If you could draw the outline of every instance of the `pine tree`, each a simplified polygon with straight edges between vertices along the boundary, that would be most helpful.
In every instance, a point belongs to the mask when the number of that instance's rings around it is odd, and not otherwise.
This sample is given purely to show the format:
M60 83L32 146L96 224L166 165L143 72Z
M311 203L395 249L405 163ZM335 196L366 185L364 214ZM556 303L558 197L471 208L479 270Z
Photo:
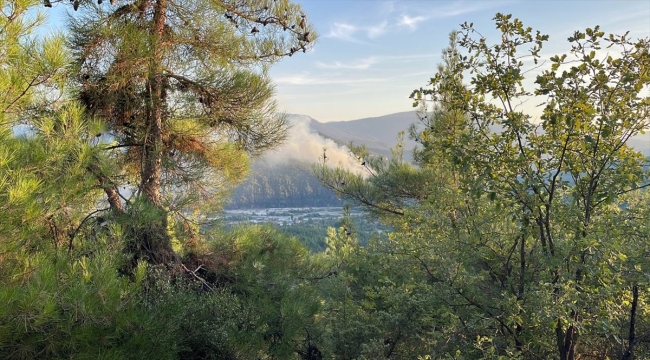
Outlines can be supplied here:
M226 186L241 180L246 173L248 157L280 144L285 138L288 125L285 118L276 112L271 81L266 73L267 67L282 58L310 48L316 35L299 6L288 1L209 1L139 0L116 2L115 6L83 6L71 26L71 42L78 71L78 96L89 112L106 123L114 143L106 148L122 167L121 177L110 177L98 170L91 169L103 188L116 216L126 211L134 218L148 218L145 222L131 226L134 238L140 241L135 250L157 263L167 263L175 257L168 233L168 214L175 214L185 224L188 205L220 200ZM117 188L131 183L138 202L126 210ZM140 209L153 216L133 216Z
M77 189L72 188L62 189L61 184L50 180L54 178L70 180L83 178L83 167L79 173L78 163L89 145L78 122L79 115L73 107L56 111L59 90L65 79L65 67L70 60L63 46L64 39L60 36L34 38L35 29L43 23L44 15L39 13L29 15L29 9L39 1L21 0L6 1L2 0L0 6L5 16L0 16L0 103L0 246L7 251L21 248L25 250L42 245L40 241L57 226L48 228L57 217L67 210L66 200L75 201ZM49 136L57 132L81 135L77 138ZM54 126L60 120L68 123ZM63 171L67 162L68 172Z

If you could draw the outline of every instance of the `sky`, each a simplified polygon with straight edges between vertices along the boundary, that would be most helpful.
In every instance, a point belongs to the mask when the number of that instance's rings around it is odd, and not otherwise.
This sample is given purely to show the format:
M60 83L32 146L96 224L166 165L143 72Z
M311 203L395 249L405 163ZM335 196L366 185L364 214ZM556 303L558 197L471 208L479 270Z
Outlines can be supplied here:
M473 22L476 29L486 36L489 44L500 40L493 20L495 13L510 14L532 28L550 36L541 53L544 58L567 52L570 47L566 39L576 31L599 25L607 33L622 34L628 31L633 39L650 37L650 0L291 0L300 4L319 34L313 50L285 58L271 68L270 73L276 87L276 97L280 111L292 114L307 115L321 122L354 120L413 110L413 101L408 98L413 90L425 87L440 61L441 51L447 47L449 32L460 29L460 23ZM47 27L50 31L63 28L64 7L55 7ZM531 114L542 110L531 105ZM533 86L532 79L527 85Z
M404 0L383 1L379 0L294 0L300 4L319 33L319 37L312 51L285 59L271 69L270 74L276 85L277 100L280 110L288 113L307 115L321 122L352 120L414 110L409 96L413 90L426 86L440 61L441 51L448 46L448 35L453 30L460 30L460 23L471 22L492 44L499 40L493 20L495 13L511 14L521 20L523 24L550 36L541 54L546 57L568 51L570 47L566 39L576 31L599 25L607 33L622 34L629 30L632 39L650 37L650 0L623 0L613 1L591 0Z

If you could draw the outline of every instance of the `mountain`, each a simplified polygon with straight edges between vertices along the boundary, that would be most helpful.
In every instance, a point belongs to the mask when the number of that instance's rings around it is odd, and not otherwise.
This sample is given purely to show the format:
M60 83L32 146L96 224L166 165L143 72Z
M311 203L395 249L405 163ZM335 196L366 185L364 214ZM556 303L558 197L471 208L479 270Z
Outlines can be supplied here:
M311 164L321 161L326 151L328 164L342 166L352 171L363 171L362 167L351 154L346 145L352 142L356 145L366 145L369 151L386 156L390 156L390 148L397 144L397 133L406 129L417 120L415 112L403 112L384 116L347 121L322 123L308 116L294 114L289 116L292 125L286 145L278 150L270 152L254 162L250 177L233 192L230 204L226 207L230 209L243 208L292 207L341 206L342 202L328 189L322 186L311 172ZM410 158L410 152L415 145L414 141L405 141L405 158Z
M301 115L291 115L311 119L312 123L311 128L323 136L329 138L336 140L340 140L340 143L346 145L351 141L357 144L364 144L372 151L383 154L390 154L389 149L397 144L397 135L399 131L407 130L411 124L420 124L415 110L391 114L378 117L372 117L355 120L321 123L307 116ZM628 145L650 157L650 132L637 135L628 140ZM405 149L411 150L415 147L416 142L408 138L408 133L406 133L404 140ZM490 129L498 132L498 127L496 126Z
M330 190L323 187L311 172L311 164L322 161L325 152L330 165L342 166L351 171L363 171L357 160L353 158L345 145L351 142L357 145L365 145L372 152L386 156L390 156L390 148L397 144L397 132L408 129L411 124L419 122L415 111L354 120L322 123L306 115L289 115L293 125L286 145L280 149L269 153L254 162L249 179L234 191L229 208L301 207L338 206L343 205ZM631 138L628 144L650 157L650 133ZM410 159L411 152L416 143L405 136L405 159Z
M401 131L405 131L404 142L405 149L411 149L416 146L416 142L408 138L408 129L411 124L419 124L419 120L415 111L410 111L391 114L378 117L372 117L349 121L344 121L321 123L316 124L314 129L325 136L329 136L325 129L333 129L340 133L352 134L358 136L360 143L366 144L369 149L372 145L361 141L367 139L375 140L380 144L391 146L397 145L397 134ZM353 137L352 141L356 140Z
M306 115L290 114L289 117L291 122L296 126L296 124L307 124L309 131L317 134L325 138L330 139L340 145L347 145L351 142L357 145L365 145L369 151L386 156L390 156L390 148L397 144L397 133L404 130L406 134L410 124L419 123L415 111L397 113L378 117L365 118L351 121L343 121L322 123ZM405 158L410 159L411 152L416 143L408 138L405 133L404 142Z
M627 144L636 150L641 152L650 158L650 133L646 132L646 134L640 134L633 137L628 140Z

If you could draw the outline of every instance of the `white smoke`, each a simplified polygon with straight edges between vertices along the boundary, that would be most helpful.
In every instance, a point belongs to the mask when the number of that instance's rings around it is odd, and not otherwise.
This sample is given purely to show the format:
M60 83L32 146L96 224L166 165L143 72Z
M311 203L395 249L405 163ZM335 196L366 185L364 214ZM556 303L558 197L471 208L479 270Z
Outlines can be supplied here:
M324 153L326 157L326 165L330 167L337 167L341 166L347 170L357 174L363 174L366 172L363 166L355 158L348 147L340 145L330 139L321 136L310 128L311 117L303 116L291 116L290 119L292 126L289 131L288 137L284 145L274 150L268 152L260 159L270 165L291 165L299 162L312 164L317 163L322 164Z

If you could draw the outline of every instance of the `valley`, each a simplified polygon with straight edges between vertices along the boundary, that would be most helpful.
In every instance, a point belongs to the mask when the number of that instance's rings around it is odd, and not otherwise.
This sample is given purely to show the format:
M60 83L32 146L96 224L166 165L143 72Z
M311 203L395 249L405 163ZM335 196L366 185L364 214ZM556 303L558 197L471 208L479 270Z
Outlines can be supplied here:
M231 229L240 226L270 224L284 232L297 238L306 245L311 252L320 252L325 250L328 228L338 229L342 227L362 245L366 245L373 238L385 237L390 228L376 220L371 218L360 208L350 208L346 215L344 206L330 206L328 207L288 207L226 210L217 218L213 219L221 226L227 229Z

